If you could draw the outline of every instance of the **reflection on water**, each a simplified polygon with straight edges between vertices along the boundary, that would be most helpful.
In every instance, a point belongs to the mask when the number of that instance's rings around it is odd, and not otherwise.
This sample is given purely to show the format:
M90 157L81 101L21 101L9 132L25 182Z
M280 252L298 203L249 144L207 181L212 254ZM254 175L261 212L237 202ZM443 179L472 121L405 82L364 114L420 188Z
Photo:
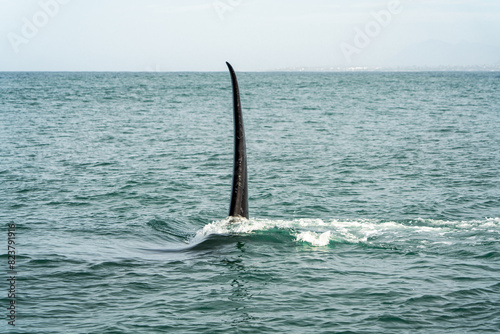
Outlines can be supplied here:
M228 298L236 304L230 317L232 326L236 327L246 323L250 323L255 318L249 313L248 308L251 303L247 302L252 298L252 285L247 281L246 277L248 274L248 270L244 263L245 243L240 241L236 242L236 249L241 253L230 259L224 259L220 261L228 268L228 277L227 277L231 292Z

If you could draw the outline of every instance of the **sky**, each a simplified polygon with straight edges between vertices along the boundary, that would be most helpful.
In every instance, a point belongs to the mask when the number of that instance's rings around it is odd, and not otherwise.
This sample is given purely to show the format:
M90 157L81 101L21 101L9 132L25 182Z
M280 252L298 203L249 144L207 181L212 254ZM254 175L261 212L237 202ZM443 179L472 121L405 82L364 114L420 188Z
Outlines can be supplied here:
M238 71L262 71L292 68L431 66L461 66L500 65L500 1L495 0L213 0L0 0L0 71L225 71L225 61L230 61Z

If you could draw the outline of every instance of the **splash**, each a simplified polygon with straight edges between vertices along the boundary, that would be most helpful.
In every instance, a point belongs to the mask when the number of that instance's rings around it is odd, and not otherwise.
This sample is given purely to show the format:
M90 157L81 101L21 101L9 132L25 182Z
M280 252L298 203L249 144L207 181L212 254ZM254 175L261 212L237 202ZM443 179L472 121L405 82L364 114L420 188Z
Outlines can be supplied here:
M461 238L473 239L474 236L488 234L489 239L500 236L500 218L488 218L484 220L462 221L450 221L423 219L400 221L384 221L372 219L350 220L337 220L307 219L285 220L253 219L238 219L228 218L205 225L189 242L197 244L212 235L251 235L257 233L271 233L275 232L288 233L298 244L306 244L317 247L323 247L336 244L365 244L369 245L411 243L419 245L440 244L452 244Z
M297 234L296 240L300 242L303 242L311 244L313 246L327 246L330 242L332 233L329 231L320 234L316 232L308 231Z

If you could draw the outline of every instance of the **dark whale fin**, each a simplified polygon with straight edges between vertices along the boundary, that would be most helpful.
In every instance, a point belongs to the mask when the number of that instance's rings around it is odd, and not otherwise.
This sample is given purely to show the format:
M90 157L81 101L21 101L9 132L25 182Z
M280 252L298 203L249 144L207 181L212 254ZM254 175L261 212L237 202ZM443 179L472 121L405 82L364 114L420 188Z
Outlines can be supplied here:
M234 155L233 178L231 201L229 213L229 217L237 217L248 218L248 195L247 172L247 164L246 147L244 130L240 99L239 89L236 75L231 65L227 61L226 63L230 72L232 84L233 92L234 118Z

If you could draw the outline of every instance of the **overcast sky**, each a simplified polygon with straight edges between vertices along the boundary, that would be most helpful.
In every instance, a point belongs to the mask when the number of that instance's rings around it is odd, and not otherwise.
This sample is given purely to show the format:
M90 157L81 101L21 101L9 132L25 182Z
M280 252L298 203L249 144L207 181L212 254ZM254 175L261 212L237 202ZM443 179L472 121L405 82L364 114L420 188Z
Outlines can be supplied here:
M246 0L0 0L0 71L26 71L224 71L226 59L241 71L256 71L290 67L383 66L398 65L404 56L408 62L430 61L437 57L441 65L451 64L481 65L486 62L500 65L500 0ZM463 56L459 61L456 57L457 53Z

